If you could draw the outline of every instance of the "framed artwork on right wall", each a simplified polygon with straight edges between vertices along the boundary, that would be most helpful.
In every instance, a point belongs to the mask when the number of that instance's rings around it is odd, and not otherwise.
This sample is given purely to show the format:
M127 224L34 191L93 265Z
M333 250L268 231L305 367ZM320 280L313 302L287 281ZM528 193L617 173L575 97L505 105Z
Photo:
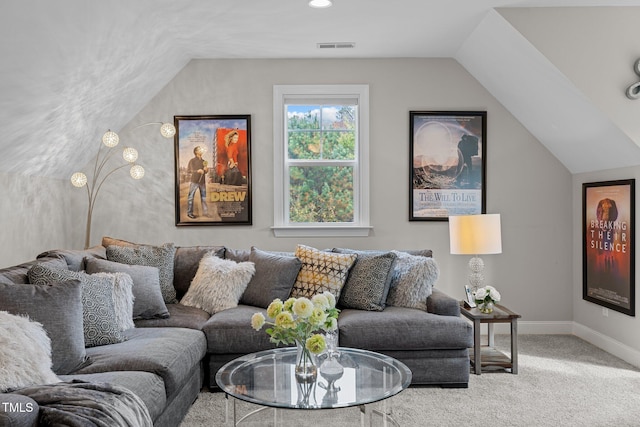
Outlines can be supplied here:
M583 183L583 299L630 316L635 316L635 179L587 183Z

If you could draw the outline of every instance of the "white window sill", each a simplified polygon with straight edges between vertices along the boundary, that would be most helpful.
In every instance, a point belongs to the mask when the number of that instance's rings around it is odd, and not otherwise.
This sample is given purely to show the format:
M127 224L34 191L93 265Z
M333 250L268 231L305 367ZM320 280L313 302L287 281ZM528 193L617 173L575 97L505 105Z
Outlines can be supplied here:
M338 225L334 226L317 226L304 225L300 226L275 226L271 227L274 233L275 237L367 237L373 228L372 226L360 226L350 225L342 226Z

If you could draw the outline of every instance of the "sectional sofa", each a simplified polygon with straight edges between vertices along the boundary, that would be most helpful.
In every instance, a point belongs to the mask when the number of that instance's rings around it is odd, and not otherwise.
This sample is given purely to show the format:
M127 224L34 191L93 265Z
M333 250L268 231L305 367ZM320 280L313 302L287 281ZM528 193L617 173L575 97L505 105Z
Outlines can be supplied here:
M141 400L154 426L178 426L203 386L215 390L215 374L222 365L240 355L273 348L266 333L251 329L250 318L256 312L265 313L271 299L312 291L314 285L304 282L318 276L316 257L344 261L344 265L331 271L340 291L339 345L376 351L393 357L405 363L413 372L412 384L426 384L447 387L467 387L469 376L469 349L473 343L471 327L460 315L458 302L434 287L439 273L430 251L362 251L335 248L321 251L300 245L291 253L258 250L236 250L220 246L143 245L106 237L100 246L83 251L53 250L41 254L33 261L0 270L0 311L29 315L32 320L41 323L51 339L52 370L63 383L52 386L53 390L70 383L112 384L130 391ZM114 336L103 341L87 331L88 290L100 287L94 281L128 279L134 300L128 310L134 323L113 331ZM43 394L41 383L8 389L0 395L0 425L38 425L52 409L35 401ZM221 261L249 269L248 283L236 285L238 275L232 276L220 266ZM211 296L212 283L216 283L215 292L227 294ZM119 304L113 290L114 307Z

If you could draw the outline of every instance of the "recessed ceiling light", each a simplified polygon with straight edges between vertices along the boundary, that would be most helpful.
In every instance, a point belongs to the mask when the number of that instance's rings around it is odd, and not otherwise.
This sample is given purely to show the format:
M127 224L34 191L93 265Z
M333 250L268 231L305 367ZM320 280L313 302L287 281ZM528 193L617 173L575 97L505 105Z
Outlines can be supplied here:
M317 8L327 8L333 5L331 0L310 0L308 4L310 7Z

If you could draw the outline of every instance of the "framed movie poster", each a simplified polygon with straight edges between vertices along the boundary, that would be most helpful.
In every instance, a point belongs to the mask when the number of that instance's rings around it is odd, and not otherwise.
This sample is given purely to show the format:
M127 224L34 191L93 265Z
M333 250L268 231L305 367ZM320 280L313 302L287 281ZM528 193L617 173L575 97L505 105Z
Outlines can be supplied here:
M630 179L583 184L583 299L631 316L635 315L635 179Z
M486 151L486 112L420 111L410 111L410 221L438 220L446 221L450 215L465 215L485 213Z
M251 136L250 115L211 115L209 116L175 116L174 121L177 132L175 138L175 195L176 225L252 225L251 190L251 161L250 146Z

